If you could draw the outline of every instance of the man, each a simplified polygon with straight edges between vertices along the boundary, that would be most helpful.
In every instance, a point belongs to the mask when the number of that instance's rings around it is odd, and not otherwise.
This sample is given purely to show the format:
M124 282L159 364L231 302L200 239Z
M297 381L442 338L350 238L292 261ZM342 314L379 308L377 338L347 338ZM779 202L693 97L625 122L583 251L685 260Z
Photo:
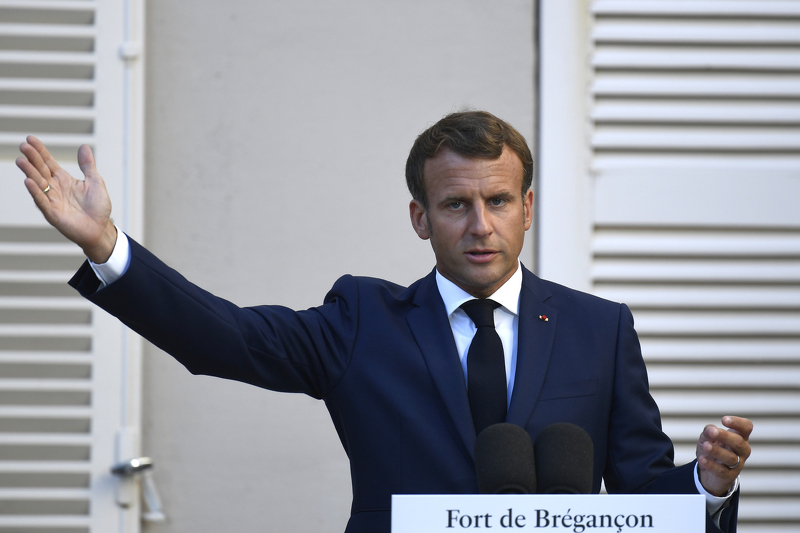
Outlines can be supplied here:
M538 279L518 263L524 235L532 220L532 157L522 136L508 124L483 111L451 114L418 136L408 159L406 176L413 199L410 205L411 224L420 238L430 240L437 260L434 272L406 288L381 280L346 276L337 281L320 307L297 312L276 305L242 309L193 285L112 226L109 200L88 146L80 147L78 159L86 181L74 180L62 170L39 141L30 136L17 163L26 175L25 184L46 220L83 249L89 260L71 282L81 293L182 362L192 372L239 380L273 390L302 392L324 400L351 463L354 502L347 532L388 531L391 493L477 493L473 455L476 436L481 427L503 419L525 428L532 438L553 422L571 422L587 430L594 443L594 492L600 491L601 476L610 492L705 493L709 506L708 531L735 531L738 477L750 452L748 440L753 425L746 419L726 415L723 428L706 426L697 443L697 461L675 469L671 441L661 432L659 412L648 392L646 373L629 308ZM496 348L491 364L471 347L481 339ZM472 308L489 305L487 326Z

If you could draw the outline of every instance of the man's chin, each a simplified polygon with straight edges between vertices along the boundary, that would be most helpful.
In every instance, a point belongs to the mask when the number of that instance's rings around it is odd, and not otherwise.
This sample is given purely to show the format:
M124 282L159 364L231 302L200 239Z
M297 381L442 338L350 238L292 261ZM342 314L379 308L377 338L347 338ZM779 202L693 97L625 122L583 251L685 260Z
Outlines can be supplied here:
M502 284L504 280L504 276L496 275L492 275L488 272L483 272L478 276L468 276L455 284L472 295L480 298L484 298L490 295L498 289Z

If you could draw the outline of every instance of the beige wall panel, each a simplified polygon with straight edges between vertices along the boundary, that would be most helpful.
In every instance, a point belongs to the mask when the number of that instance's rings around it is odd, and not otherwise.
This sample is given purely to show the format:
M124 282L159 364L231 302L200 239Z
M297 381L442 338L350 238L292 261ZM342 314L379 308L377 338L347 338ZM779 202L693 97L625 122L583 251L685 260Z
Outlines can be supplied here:
M410 227L404 178L405 157L417 133L446 113L466 106L488 109L518 127L530 141L534 130L533 2L527 0L343 1L204 1L176 0L147 3L146 244L167 262L204 287L239 304L279 303L299 309L318 304L337 277L346 273L381 277L406 284L429 272L434 262L428 243L419 240ZM211 378L191 376L177 363L150 346L145 355L144 396L144 451L152 455L168 523L146 526L145 532L331 532L343 530L349 512L350 492L347 461L322 403L298 395L283 395Z

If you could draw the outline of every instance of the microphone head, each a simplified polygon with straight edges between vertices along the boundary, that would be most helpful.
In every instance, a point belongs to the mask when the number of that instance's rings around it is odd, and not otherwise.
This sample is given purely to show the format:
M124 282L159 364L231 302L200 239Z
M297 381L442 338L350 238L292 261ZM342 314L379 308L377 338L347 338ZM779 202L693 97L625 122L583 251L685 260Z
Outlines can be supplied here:
M531 438L522 427L507 423L500 423L489 426L478 435L475 446L475 462L479 491L483 494L536 494L536 473L534 463L534 450Z
M578 426L570 423L556 423L546 427L537 437L534 448L538 464L536 468L538 490L540 494L588 494L592 492L593 478L593 444L591 438L585 430Z

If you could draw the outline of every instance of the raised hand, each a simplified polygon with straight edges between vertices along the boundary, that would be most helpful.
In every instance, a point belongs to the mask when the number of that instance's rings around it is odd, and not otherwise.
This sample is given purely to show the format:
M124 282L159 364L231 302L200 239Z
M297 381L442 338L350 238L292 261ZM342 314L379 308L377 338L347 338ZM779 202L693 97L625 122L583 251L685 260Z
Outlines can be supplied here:
M40 140L33 136L28 136L27 141L19 146L24 156L17 159L16 164L26 175L25 184L35 203L49 223L70 240L82 248L87 257L96 263L105 263L113 250L116 239L116 230L110 218L111 202L103 180L97 171L91 149L85 145L80 146L78 153L78 162L85 179L81 180L75 179L62 169Z
M749 419L732 416L724 416L721 421L727 430L711 425L705 427L698 441L696 453L698 461L700 482L709 493L719 496L726 494L743 468L751 452L749 437L754 425Z

